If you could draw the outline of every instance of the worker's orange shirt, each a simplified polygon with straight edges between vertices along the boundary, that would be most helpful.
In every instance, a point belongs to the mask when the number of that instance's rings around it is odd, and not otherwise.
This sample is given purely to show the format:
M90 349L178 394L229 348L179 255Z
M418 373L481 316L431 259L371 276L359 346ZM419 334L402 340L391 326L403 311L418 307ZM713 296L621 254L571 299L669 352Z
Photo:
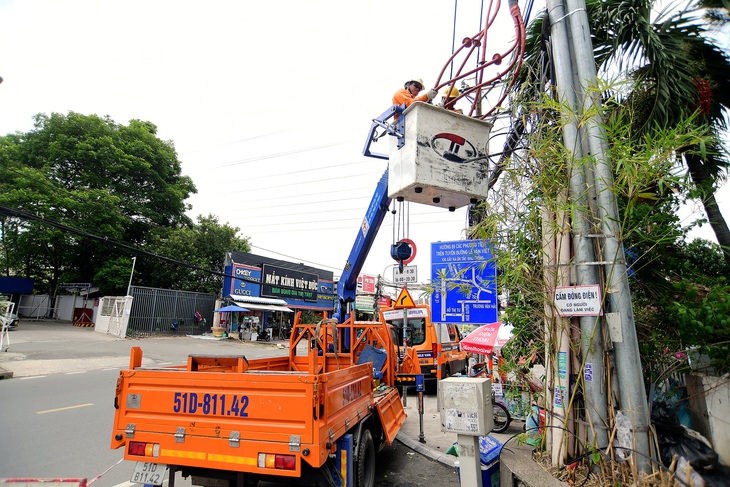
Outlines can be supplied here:
M427 102L428 98L425 93L416 97L414 97L408 89L402 88L395 93L392 100L394 105L401 105L405 104L407 109L413 102L418 101ZM395 113L394 118L395 122L399 119L399 115Z
M424 102L429 101L425 93L416 97L411 94L409 90L402 88L397 91L394 95L392 100L394 105L403 105L405 102L406 108L416 101L420 101Z

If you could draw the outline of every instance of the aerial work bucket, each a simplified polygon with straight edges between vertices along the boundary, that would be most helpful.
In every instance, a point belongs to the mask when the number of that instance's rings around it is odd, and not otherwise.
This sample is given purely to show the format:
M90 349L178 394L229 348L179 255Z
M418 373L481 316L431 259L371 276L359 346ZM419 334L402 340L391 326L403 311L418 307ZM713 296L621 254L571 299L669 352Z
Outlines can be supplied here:
M488 142L490 135L491 123L416 101L403 112L405 119L404 146L398 150L396 138L392 138L389 156L389 198L401 197L405 200L453 210L487 197L489 179Z

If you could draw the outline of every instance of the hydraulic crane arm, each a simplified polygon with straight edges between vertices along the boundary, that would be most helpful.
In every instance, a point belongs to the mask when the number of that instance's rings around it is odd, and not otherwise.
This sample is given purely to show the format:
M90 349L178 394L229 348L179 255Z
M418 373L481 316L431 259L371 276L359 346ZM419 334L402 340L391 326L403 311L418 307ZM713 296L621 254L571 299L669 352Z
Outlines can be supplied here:
M388 169L386 169L376 188L344 268L337 287L337 295L338 299L335 305L335 316L341 324L346 320L349 310L349 304L355 301L358 277L391 203L391 198L388 197Z

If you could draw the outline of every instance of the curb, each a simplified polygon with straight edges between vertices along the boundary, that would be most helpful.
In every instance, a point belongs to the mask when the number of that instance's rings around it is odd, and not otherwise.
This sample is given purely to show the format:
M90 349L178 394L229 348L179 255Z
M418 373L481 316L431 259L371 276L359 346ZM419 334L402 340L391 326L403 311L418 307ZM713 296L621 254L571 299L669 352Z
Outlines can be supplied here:
M8 371L1 367L0 368L0 380L4 379L8 379L13 377L13 373L12 371Z
M420 454L445 465L452 468L455 468L454 463L459 458L442 452L435 451L416 440L402 433L398 433L396 439L409 448Z

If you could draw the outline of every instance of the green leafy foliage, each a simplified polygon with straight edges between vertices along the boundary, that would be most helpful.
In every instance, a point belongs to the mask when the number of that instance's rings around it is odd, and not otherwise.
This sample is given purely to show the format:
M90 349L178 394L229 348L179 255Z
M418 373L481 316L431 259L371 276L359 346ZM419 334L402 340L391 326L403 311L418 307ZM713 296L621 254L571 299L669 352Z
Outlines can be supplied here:
M0 138L0 206L26 212L36 218L25 218L12 211L5 212L0 221L2 255L0 259L5 274L29 277L36 279L36 292L54 293L59 282L95 282L103 293L117 294L126 292L131 266L131 250L118 247L114 242L208 269L220 271L220 263L225 251L233 249L248 251L248 241L237 236L238 229L219 224L216 216L200 217L195 225L185 213L189 206L186 201L196 190L190 178L181 174L181 165L172 143L158 139L156 126L150 122L131 120L128 125L117 124L109 118L70 112L66 114L36 115L34 129L26 133L10 134ZM220 288L219 277L143 256L143 251L138 258L137 282L164 287L215 292Z
M172 256L177 260L190 264L190 267L159 261L151 257L139 257L138 262L143 280L149 286L211 293L218 294L222 286L222 276L210 273L205 270L222 272L221 264L226 252L233 250L249 253L250 247L248 239L238 237L239 228L220 224L217 216L209 215L207 217L199 216L196 224L177 228L172 230L160 230L153 233L147 249L159 255Z

